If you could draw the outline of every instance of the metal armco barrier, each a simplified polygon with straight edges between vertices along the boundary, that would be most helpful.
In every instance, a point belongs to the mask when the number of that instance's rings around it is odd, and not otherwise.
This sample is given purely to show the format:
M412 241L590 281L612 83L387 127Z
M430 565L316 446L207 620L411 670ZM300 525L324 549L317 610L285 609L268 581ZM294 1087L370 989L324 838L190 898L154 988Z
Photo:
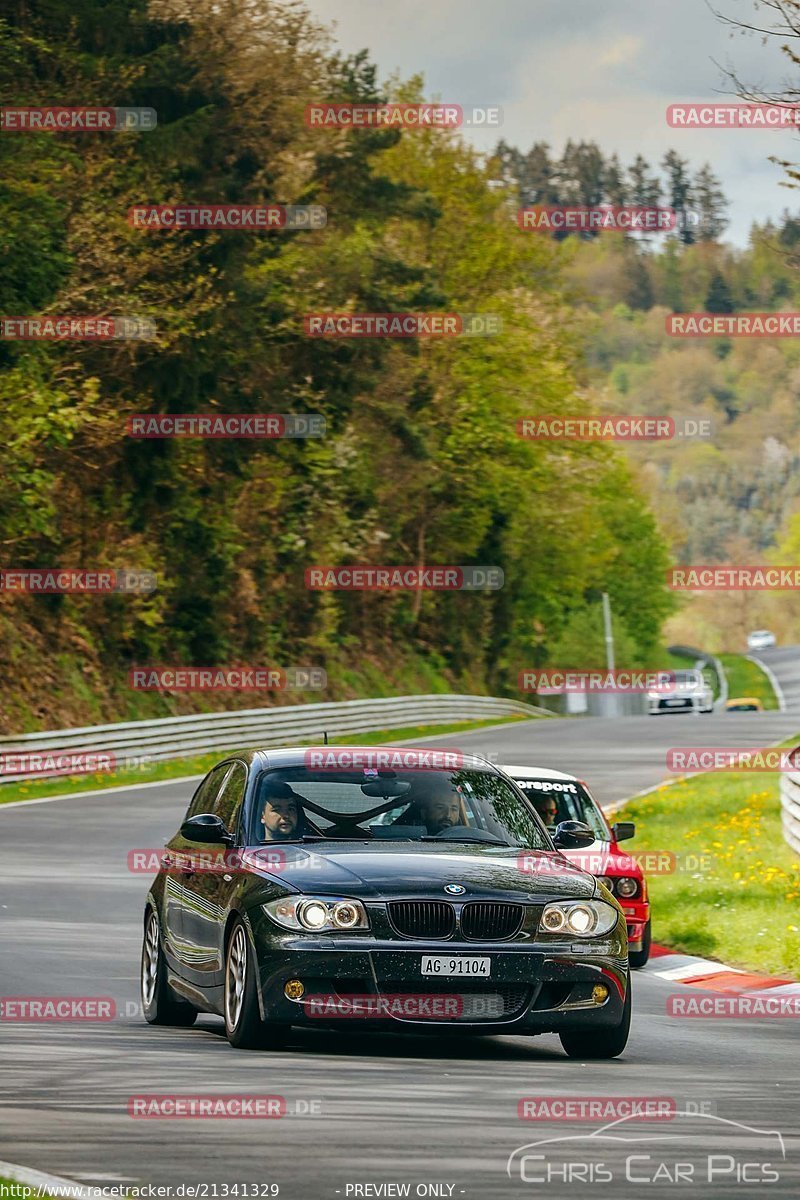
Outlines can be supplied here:
M800 855L800 774L792 773L786 773L781 775L780 785L783 833L785 841L794 852Z
M515 715L553 716L544 709L502 698L456 694L443 694L346 701L201 714L44 732L0 738L0 784L44 776L45 770L24 770L24 763L14 762L14 756L96 753L113 755L117 767L153 760L161 760L255 746L293 745L322 742L324 731L334 737L378 730L489 719Z

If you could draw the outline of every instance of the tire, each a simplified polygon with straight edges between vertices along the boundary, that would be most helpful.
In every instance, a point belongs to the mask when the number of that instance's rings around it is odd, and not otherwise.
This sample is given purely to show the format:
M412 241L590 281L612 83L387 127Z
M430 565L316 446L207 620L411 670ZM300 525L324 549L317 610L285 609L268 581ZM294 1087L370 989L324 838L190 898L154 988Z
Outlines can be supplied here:
M618 1026L610 1028L599 1027L595 1030L583 1031L564 1030L559 1036L563 1049L570 1058L586 1060L612 1059L620 1055L625 1048L628 1040L632 1010L630 977L629 975L622 1019Z
M648 919L644 929L641 951L629 951L629 963L632 969L640 969L646 964L650 956L651 944L651 921Z
M232 927L226 949L224 981L224 1013L226 1036L233 1047L247 1049L276 1049L284 1046L290 1027L262 1021L259 1010L254 957L244 922L238 917Z
M156 910L148 907L142 949L140 977L142 1010L146 1021L151 1024L188 1027L195 1023L198 1012L192 1005L177 998L168 984L167 970L162 947L160 921Z

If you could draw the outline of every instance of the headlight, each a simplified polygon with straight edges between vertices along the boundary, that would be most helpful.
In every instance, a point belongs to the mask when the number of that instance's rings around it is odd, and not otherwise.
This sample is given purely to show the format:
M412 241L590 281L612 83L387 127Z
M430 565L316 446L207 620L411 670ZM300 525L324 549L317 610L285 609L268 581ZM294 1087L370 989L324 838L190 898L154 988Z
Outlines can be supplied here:
M613 893L614 889L614 880L610 877L598 876L597 878L598 882L604 885L607 889Z
M617 885L616 890L619 896L628 899L632 898L638 893L639 887L638 881L635 878L624 877L617 879Z
M604 901L595 900L584 902L557 902L546 905L540 919L539 931L545 933L563 934L569 936L592 937L605 935L613 929L619 918L619 911Z
M369 929L369 921L365 908L359 900L337 897L301 896L281 897L262 906L267 915L277 924L287 929L310 931L344 931Z

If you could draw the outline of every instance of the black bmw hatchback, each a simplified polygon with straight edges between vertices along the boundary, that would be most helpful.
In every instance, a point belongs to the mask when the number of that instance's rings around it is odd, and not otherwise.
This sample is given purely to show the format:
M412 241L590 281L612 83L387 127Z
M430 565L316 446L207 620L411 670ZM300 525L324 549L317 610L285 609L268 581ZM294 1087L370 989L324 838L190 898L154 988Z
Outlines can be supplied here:
M195 792L180 830L168 844L146 901L141 976L144 1014L152 1024L191 1025L200 1011L222 1015L230 1044L250 1048L283 1046L292 1026L430 1029L516 1034L558 1033L567 1055L584 1058L615 1058L626 1046L631 1014L626 921L610 891L559 853L591 843L594 835L577 822L564 822L551 838L524 795L508 777L484 759L441 750L318 746L242 753L215 766Z

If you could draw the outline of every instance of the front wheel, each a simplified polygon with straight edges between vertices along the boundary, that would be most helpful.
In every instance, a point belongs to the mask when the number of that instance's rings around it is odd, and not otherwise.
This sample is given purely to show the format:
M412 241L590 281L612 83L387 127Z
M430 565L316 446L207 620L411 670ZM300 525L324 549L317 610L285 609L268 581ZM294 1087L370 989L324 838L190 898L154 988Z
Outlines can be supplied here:
M631 1018L631 984L629 975L621 1022L615 1027L608 1028L603 1027L587 1031L563 1031L559 1035L562 1046L569 1057L586 1060L612 1059L620 1055L625 1048L628 1040Z
M195 1022L198 1012L193 1006L176 998L168 983L166 966L161 941L160 923L157 912L149 908L146 921L141 960L141 998L143 1014L149 1024L176 1026L191 1026Z
M254 955L248 939L246 927L241 919L237 919L231 931L226 954L224 984L224 1013L226 1034L231 1045L237 1048L254 1049L278 1048L284 1044L288 1033L288 1027L262 1021L259 1009L255 971Z
M651 945L651 921L648 919L643 932L641 949L638 951L629 951L629 963L632 968L637 969L644 967L648 960L650 955Z

